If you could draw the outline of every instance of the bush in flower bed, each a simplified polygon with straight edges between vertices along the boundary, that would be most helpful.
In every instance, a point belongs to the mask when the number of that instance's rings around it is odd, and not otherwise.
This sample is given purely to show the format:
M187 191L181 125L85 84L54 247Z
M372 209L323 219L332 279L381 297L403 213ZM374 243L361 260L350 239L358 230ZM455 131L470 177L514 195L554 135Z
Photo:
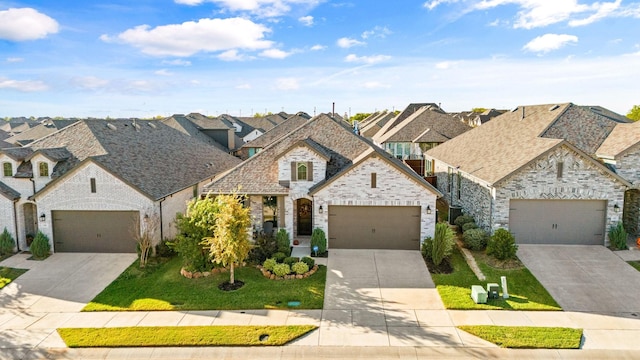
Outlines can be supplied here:
M291 269L289 265L284 263L279 263L273 266L273 273L277 276L282 277L286 275L290 275Z
M306 256L302 258L301 261L307 264L309 269L313 268L315 264L315 260L313 258Z
M318 267L313 259L304 256L302 260L292 257L287 257L283 262L279 262L274 258L267 259L263 262L262 266L258 266L264 276L273 279L301 279L309 276L313 274L317 271ZM289 265L286 260L290 261L295 260Z
M302 275L308 272L309 270L309 268L307 264L301 261L296 263L291 266L291 270L297 274L298 275Z
M274 258L270 258L270 259L265 260L263 264L263 268L270 271L273 271L274 267L277 263L277 262Z

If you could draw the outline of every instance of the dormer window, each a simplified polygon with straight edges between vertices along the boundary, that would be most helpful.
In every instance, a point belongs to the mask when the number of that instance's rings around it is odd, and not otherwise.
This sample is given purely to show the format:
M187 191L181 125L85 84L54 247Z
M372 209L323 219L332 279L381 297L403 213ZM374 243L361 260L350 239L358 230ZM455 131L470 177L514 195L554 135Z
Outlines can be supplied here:
M9 177L13 176L13 168L12 163L8 162L4 162L3 165L3 176L5 177Z
M313 162L291 162L291 181L313 181Z
M42 177L48 177L49 175L49 168L48 163L44 162L40 162L39 165L39 176Z

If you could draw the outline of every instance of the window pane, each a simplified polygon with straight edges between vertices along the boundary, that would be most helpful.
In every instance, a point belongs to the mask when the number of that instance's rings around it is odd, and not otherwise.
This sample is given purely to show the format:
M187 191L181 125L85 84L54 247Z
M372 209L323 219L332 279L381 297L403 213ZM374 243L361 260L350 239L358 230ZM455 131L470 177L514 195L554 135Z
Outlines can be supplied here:
M48 165L47 163L41 162L39 165L39 175L42 176L49 176Z
M306 164L302 163L301 163L297 165L297 179L300 180L307 180L307 168Z
M6 161L3 165L3 173L5 177L13 176L12 165L11 163L7 162Z

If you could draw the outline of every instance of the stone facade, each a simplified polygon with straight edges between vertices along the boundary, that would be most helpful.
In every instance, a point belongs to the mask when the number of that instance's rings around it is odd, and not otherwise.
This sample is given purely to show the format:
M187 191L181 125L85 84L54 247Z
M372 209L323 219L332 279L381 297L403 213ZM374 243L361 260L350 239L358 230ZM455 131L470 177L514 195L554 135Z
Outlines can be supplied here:
M615 205L622 208L626 185L587 158L567 146L561 146L542 156L502 181L492 186L467 174L458 171L441 162L436 161L436 169L439 190L445 194L445 199L453 205L462 207L463 211L475 218L479 226L491 232L499 228L509 228L509 207L511 199L558 199L607 200L606 229L622 220L622 212L615 212ZM458 177L461 176L461 197L457 197ZM562 176L558 178L558 165L562 161ZM609 243L607 238L605 244Z
M314 201L313 222L315 228L321 228L330 238L330 230L328 226L328 206L333 205L366 206L421 206L421 231L420 236L421 240L434 235L435 227L435 212L437 195L377 156L372 156L315 193L313 197ZM376 173L376 188L371 188L371 173ZM431 215L425 214L428 206L432 211ZM319 206L323 206L323 213L319 211Z
M15 220L15 213L14 202L5 197L0 194L0 234L6 228L15 240L17 237L16 233Z
M615 159L615 166L617 174L633 184L636 188L640 186L640 144L636 144L621 155Z

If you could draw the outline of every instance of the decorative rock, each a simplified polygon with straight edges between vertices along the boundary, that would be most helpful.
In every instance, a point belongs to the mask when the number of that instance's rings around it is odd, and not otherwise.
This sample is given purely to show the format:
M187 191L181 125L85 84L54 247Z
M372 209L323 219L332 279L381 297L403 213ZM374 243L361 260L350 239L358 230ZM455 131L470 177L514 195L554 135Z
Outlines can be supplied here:
M201 274L205 277L209 277L211 274L211 272L204 272Z
M220 273L225 273L229 270L225 268L220 268Z
M220 273L220 270L217 268L215 268L211 270L212 275L213 274L217 274Z
M303 277L303 275L299 274L297 276L296 274L296 279L302 279Z
M185 272L184 276L189 279L192 279L193 275L191 272L185 271Z
M197 279L203 277L202 273L200 272L196 272L194 273L193 274L193 278Z
M273 273L269 278L272 280L276 279L276 277Z

